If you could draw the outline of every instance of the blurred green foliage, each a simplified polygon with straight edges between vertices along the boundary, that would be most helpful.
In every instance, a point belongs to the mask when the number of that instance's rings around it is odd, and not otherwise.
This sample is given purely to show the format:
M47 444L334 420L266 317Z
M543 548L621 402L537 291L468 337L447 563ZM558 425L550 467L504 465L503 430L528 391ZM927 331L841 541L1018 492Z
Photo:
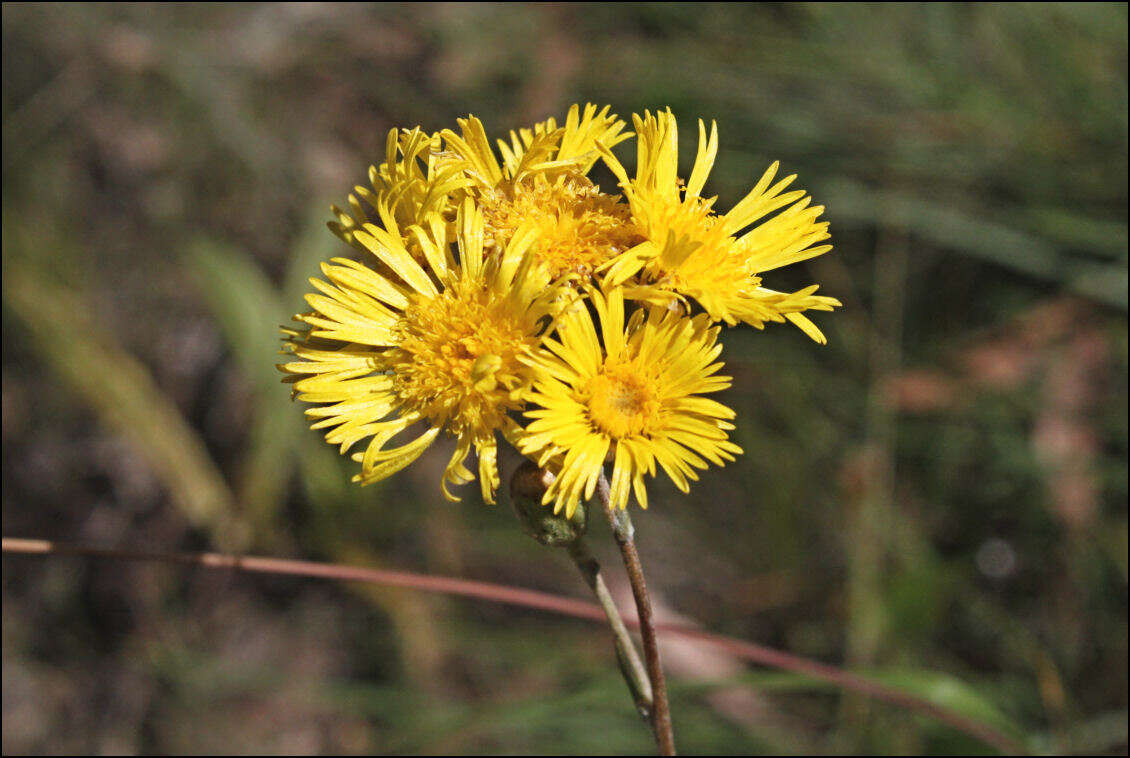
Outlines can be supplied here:
M657 601L711 628L872 674L985 722L1043 752L1125 753L1127 745L1127 16L1126 5L174 5L7 5L3 6L3 534L170 549L235 548L475 577L582 595L567 561L525 538L507 507L485 508L471 490L457 506L438 497L442 449L384 485L362 490L348 483L352 466L309 429L275 374L277 334L324 258L347 253L320 224L380 155L390 126L441 128L472 111L497 135L591 99L625 114L670 105L683 124L686 156L695 118L718 119L722 147L710 189L727 207L777 158L828 211L836 252L771 277L776 289L819 281L845 308L817 318L831 345L818 349L790 326L724 333L742 459L705 475L689 499L660 484L651 510L635 519ZM539 614L376 589L218 575L159 567L4 559L4 752L648 752L651 742L618 678L607 632ZM985 747L936 723L805 680L672 649L668 654L677 738L684 753L984 751Z

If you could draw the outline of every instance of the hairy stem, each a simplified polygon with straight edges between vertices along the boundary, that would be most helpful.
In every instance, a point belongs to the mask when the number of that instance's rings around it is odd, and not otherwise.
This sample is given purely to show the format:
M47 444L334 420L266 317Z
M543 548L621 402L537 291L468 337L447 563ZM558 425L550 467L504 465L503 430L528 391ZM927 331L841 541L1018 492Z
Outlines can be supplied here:
M625 624L602 577L600 565L582 538L569 545L568 551L586 582L596 597L606 616L613 634L618 663L638 710L642 716L650 722L653 708L653 695L651 683L642 661Z
M676 754L666 686L658 649L653 612L641 564L634 540L634 529L626 510L612 509L609 498L609 485L606 477L602 472L597 488L597 495L611 526L615 540L619 546L636 604L647 671L653 694L653 706L651 716L652 729L661 755L672 756Z

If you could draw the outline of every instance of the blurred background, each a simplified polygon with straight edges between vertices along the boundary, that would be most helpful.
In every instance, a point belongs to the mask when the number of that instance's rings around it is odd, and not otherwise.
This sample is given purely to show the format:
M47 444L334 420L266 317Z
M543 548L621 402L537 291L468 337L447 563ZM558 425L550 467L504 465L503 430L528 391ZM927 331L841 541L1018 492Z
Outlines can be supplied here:
M693 158L694 118L718 119L722 148L709 190L729 208L775 159L826 207L836 251L769 277L777 290L818 282L845 307L815 318L830 340L822 349L790 325L723 333L743 458L705 474L688 499L657 479L650 511L634 514L648 581L665 612L711 629L866 673L975 718L1039 751L1119 754L1127 751L1127 12L1125 4L867 6L741 5L3 5L3 535L162 550L236 550L474 578L586 597L568 558L525 537L508 505L484 506L472 486L458 505L443 501L437 485L447 446L378 487L351 486L352 464L308 428L276 371L277 327L296 311L320 260L350 252L323 224L381 154L391 126L447 127L471 111L497 136L589 100L628 114L669 105L683 124L683 157ZM654 749L615 667L609 633L596 625L515 608L370 587L111 561L3 558L3 752L34 753L641 753ZM694 646L672 642L665 648L678 744L685 753L979 753L987 747L931 720L791 675L752 668ZM606 527L593 523L594 541L619 592L624 588Z

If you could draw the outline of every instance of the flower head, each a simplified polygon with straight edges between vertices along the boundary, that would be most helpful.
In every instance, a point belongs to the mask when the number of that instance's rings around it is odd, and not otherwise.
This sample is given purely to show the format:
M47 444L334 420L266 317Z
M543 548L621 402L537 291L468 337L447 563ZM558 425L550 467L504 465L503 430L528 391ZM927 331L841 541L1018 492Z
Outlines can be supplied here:
M600 155L599 150L609 148L631 136L622 132L624 124L606 107L598 111L591 103L582 110L573 105L562 128L552 119L510 134L510 143L498 140L501 164L490 147L482 123L474 117L459 120L460 135L450 130L441 133L449 152L440 165L457 167L466 180L464 188L484 212L489 243L501 248L520 225L528 223L535 227L536 239L532 251L547 280L570 275L586 283L596 269L641 241L628 209L616 196L603 193L586 176Z
M484 258L482 216L468 199L457 218L458 261L446 241L444 223L433 223L430 234L414 234L427 265L416 262L400 235L370 224L352 233L396 278L387 277L360 263L339 258L321 267L328 281L310 280L321 292L306 297L313 311L296 317L308 329L292 332L288 347L298 360L279 367L295 377L297 398L317 405L306 413L318 420L313 427L329 429L327 441L340 445L343 453L363 439L370 439L364 452L353 455L363 466L355 480L365 484L381 480L413 462L443 430L457 438L456 449L444 473L441 487L448 498L447 483L463 484L475 477L462 465L473 445L477 453L483 498L491 503L498 483L496 433L513 436L518 428L508 413L522 408L522 398L535 374L524 358L536 349L554 308L555 296L531 276L530 233L520 229L500 256ZM393 438L419 421L425 430L413 440L398 447L385 448Z
M816 285L791 294L762 288L760 274L828 252L832 246L818 244L829 238L827 222L816 222L824 207L812 205L804 190L785 191L796 176L773 182L779 165L775 162L751 191L724 216L714 210L715 199L701 196L718 151L717 127L713 123L708 138L704 122L699 121L699 147L690 177L684 185L678 174L677 123L670 111L634 118L638 136L636 176L631 179L618 159L608 150L601 151L628 199L633 219L644 241L619 256L608 268L604 286L626 286L628 296L651 302L665 302L674 297L688 297L698 302L714 320L733 325L741 321L762 329L766 321L792 321L818 342L826 342L821 332L800 312L811 309L830 310L840 303L833 298L815 295ZM784 208L780 213L762 222L762 218Z
M701 395L729 387L729 377L717 375L721 345L717 343L718 330L704 314L692 319L661 306L637 310L625 326L623 291L615 288L606 295L594 290L590 297L600 320L600 337L586 307L578 304L559 319L559 340L548 339L532 361L539 371L530 401L541 408L526 413L533 420L518 441L519 450L558 472L544 499L571 516L581 498L590 499L609 455L613 464L610 503L624 509L631 489L641 507L648 507L644 475L654 476L657 463L683 492L689 491L688 480L697 480L696 468L706 468L707 460L719 466L742 451L726 437L734 411Z
M604 194L585 177L600 156L598 146L608 149L632 135L622 132L625 124L606 108L572 106L562 127L552 118L528 128L510 132L510 141L497 140L501 162L492 149L482 122L472 115L458 120L459 130L430 134L419 128L389 131L384 162L369 169L370 188L357 186L348 198L348 210L333 205L335 220L328 225L337 236L364 253L367 247L354 234L368 223L385 223L382 214L387 213L402 230L425 225L429 219L440 218L451 224L464 198L471 197L486 217L486 254L502 250L520 225L527 220L539 227L534 254L547 281L572 272L581 278L639 241L627 207L617 203L618 197ZM421 262L423 253L412 237L405 240L409 251Z

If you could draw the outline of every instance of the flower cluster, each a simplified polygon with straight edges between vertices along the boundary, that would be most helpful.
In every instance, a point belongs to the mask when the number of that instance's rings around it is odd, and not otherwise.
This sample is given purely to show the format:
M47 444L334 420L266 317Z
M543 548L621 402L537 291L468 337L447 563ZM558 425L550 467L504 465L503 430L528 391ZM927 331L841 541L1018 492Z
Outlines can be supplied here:
M728 438L735 412L705 395L727 388L731 379L720 374L720 327L790 321L819 343L825 338L803 312L833 309L839 301L816 294L816 285L789 294L762 287L763 273L828 252L828 224L817 220L823 210L772 165L747 195L723 215L702 192L718 152L717 128L699 123L698 151L688 179L679 178L677 124L670 111L633 117L634 135L608 108L573 106L562 126L552 119L512 133L493 150L479 119L459 119L458 129L429 134L418 128L390 131L383 163L369 170L369 187L358 186L329 228L361 254L361 262L343 257L326 262L295 328L283 329L290 361L280 366L298 398L314 405L306 412L343 453L368 440L352 457L362 464L356 482L374 483L411 464L444 431L455 438L455 450L442 476L441 491L476 478L464 464L474 447L483 499L492 503L498 485L497 446L500 438L556 475L544 499L570 516L580 500L591 497L607 462L612 464L611 503L623 509L631 496L647 507L646 478L661 468L683 492L709 462L720 466L742 452ZM605 193L588 176L601 160L619 181L620 194ZM634 136L637 150L633 176L612 149ZM410 430L410 440L393 446L392 439Z

